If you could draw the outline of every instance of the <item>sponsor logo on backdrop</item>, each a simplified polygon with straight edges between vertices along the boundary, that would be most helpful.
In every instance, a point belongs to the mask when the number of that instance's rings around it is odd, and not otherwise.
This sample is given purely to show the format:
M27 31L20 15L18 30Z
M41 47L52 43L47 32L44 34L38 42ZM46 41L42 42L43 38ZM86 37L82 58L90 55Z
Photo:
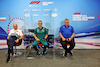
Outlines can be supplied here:
M24 14L25 17L30 17L30 14Z
M33 1L29 3L29 7L40 7L40 5L37 5L41 2L39 1ZM34 5L33 6L33 4L34 4Z
M57 12L59 10L56 8L54 8L53 11Z
M33 1L29 4L39 4L41 2L39 1Z
M27 8L25 9L23 10L25 11L29 11L29 9Z
M42 2L43 7L44 6L47 6L51 4L54 4L54 2Z
M44 11L50 11L50 9L44 9Z
M75 12L73 15L73 21L90 21L99 20L99 14L84 14L80 12Z
M32 9L32 11L41 11L41 9Z
M43 14L43 16L49 16L49 14Z
M56 17L57 15L57 13L52 13L52 17Z
M0 14L0 21L10 21L10 15L6 14Z
M33 16L39 16L39 14L33 14Z

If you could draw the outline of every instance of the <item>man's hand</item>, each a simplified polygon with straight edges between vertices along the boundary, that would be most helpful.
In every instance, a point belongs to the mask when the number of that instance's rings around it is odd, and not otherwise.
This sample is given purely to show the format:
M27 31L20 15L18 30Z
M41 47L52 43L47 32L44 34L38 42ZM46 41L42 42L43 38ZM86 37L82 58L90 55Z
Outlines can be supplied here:
M17 39L16 42L17 44L19 41L19 39Z
M45 38L42 39L43 41L47 39Z
M68 42L72 41L71 40L71 38L68 38Z
M40 39L36 38L37 41L40 41Z
M67 40L63 37L62 33L59 33L59 34L62 39L62 41L66 41Z
M66 39L64 38L62 38L62 41L66 41Z
M6 39L9 40L9 38Z
M8 35L7 40L9 40L10 36L9 37Z

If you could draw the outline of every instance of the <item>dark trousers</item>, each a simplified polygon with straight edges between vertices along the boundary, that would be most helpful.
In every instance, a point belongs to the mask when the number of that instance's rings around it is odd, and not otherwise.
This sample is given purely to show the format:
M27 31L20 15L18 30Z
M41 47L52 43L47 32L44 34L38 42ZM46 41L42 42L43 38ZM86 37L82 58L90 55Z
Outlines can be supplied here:
M70 42L64 41L63 42L61 38L60 41L60 42L63 48L68 52L70 52L75 46L74 37ZM68 48L67 49L67 44L70 44L70 47Z
M17 37L13 36L15 37L10 37L8 41L7 40L8 48L8 56L7 60L11 59L10 58L10 54L11 52L13 56L13 46L15 46L17 44L21 44L20 40L19 43L16 43L15 40L17 40Z
M13 53L13 46L17 45L16 44L15 40L18 38L15 37L10 37L7 44L8 44L8 54Z
M45 45L44 44L43 53L45 53L46 49L47 46ZM33 47L35 50L36 51L38 51L37 46L35 44Z

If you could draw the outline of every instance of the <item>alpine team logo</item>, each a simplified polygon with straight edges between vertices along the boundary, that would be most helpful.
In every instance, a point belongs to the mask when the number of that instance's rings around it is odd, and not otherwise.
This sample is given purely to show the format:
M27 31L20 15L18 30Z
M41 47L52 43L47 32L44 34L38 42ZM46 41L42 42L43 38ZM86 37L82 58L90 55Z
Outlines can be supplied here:
M73 21L90 21L99 20L99 14L84 14L80 12L75 12L73 15Z

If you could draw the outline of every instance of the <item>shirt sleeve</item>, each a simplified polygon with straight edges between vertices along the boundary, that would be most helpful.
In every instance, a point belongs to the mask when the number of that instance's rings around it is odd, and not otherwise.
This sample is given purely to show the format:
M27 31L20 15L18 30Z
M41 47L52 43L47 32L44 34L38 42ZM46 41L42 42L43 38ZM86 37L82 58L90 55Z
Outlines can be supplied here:
M45 34L48 34L48 31L45 27Z
M61 32L61 26L59 32L60 34Z
M11 33L11 29L8 35L10 36L12 32Z
M72 33L75 33L74 30L73 26L72 29Z
M22 35L23 37L22 31L21 29L19 33L21 37Z
M34 32L34 34L37 34L37 29L35 29Z

